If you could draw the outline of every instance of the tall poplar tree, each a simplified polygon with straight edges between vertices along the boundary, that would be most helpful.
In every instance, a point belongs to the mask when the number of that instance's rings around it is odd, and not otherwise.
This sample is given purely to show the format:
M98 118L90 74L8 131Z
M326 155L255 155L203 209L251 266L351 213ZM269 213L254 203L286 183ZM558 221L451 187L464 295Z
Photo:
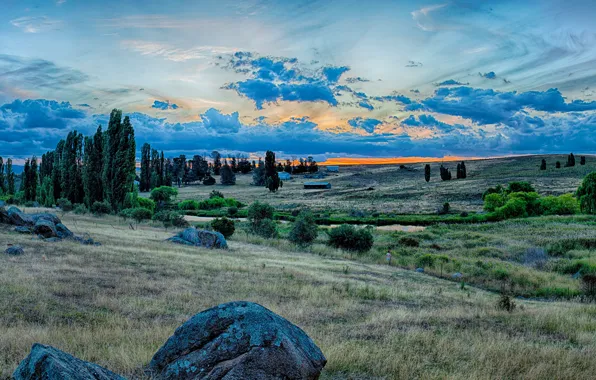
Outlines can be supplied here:
M102 179L104 186L104 199L114 205L115 203L113 193L113 185L116 167L116 157L120 142L120 137L122 133L122 124L121 120L122 116L122 111L115 109L111 111L108 128L104 136L104 157Z
M9 158L7 159L6 168L7 190L8 194L14 195L15 193L15 175L12 168L12 160L13 159Z
M427 182L429 182L431 178L431 168L430 164L426 164L425 167L425 172L424 174L426 183Z
M0 157L0 194L3 194L7 192L7 188L5 180L4 167L4 162L2 157Z
M151 155L151 149L150 144L144 143L141 150L141 163L140 184L139 188L141 192L146 192L151 190L151 179L152 175L151 160L150 153Z
M58 143L54 152L53 159L52 178L54 197L57 201L62 195L63 184L62 186L62 158L65 142L65 140L60 140Z
M267 151L265 161L265 185L272 193L278 190L280 186L280 181L278 173L276 167L275 158L275 154L271 151Z
M102 177L103 157L104 141L102 127L100 124L93 136L85 137L85 149L83 170L84 194L84 201L87 206L90 207L97 201L101 202L103 199L103 186Z

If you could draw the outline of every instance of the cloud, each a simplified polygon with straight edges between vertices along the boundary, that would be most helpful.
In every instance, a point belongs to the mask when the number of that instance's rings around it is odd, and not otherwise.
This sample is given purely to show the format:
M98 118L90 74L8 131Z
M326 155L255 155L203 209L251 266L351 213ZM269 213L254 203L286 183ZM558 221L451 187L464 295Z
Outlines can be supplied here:
M11 20L10 23L14 26L21 29L24 33L37 33L54 30L60 26L62 22L58 20L53 20L45 16L31 17L25 16L27 17L22 17Z
M496 76L495 72L491 71L492 72L484 73L479 73L480 76L485 78L488 79L495 79L497 78L497 74Z
M372 111L373 109L374 111L374 106L367 100L363 100L357 103L361 107Z
M450 86L463 85L467 85L461 82L451 79L444 81L437 84L437 86Z
M420 62L410 60L406 66L407 67L421 67L424 65Z
M153 42L134 40L125 40L120 43L125 48L131 50L145 56L161 57L167 60L178 62L182 62L190 60L209 58L222 54L234 53L237 49L233 47L219 46L199 46L188 48L176 48L169 45Z
M150 107L162 110L167 110L169 109L174 110L179 108L179 106L178 105L174 103L170 103L169 100L163 101L155 100L152 106Z
M502 92L491 89L476 89L469 87L457 87L453 88L441 87L435 91L434 96L413 103L406 107L406 110L424 110L467 118L481 124L507 123L517 112L527 109L551 113L562 112L580 112L596 110L596 101L588 102L580 100L575 100L571 102L566 102L560 91L556 89L550 89L546 91L512 92Z
M76 84L86 82L89 78L86 74L78 70L67 67L59 66L52 62L40 59L35 59L9 55L0 54L0 82L8 82L20 87L24 87L28 89L46 88L55 90ZM2 87L0 87L0 92L2 92Z
M223 114L219 111L213 108L211 108L204 113L200 115L202 121L205 128L211 130L215 131L218 133L237 133L241 127L241 124L239 120L239 115L237 111L228 115Z
M383 122L379 120L371 118L356 117L348 121L348 124L354 128L361 129L369 133L374 133L376 127L382 124Z
M379 96L371 98L373 99L380 102L397 102L406 105L413 103L411 99L403 95L388 95L386 96Z
M425 31L434 31L438 28L431 16L432 12L436 11L447 6L447 4L438 4L421 8L421 9L411 12L412 18L416 23L419 28Z
M350 68L346 66L337 67L329 66L323 68L323 74L328 81L332 83L336 83L339 79L341 75L350 70Z
M442 122L436 119L434 116L426 114L422 114L417 116L411 115L402 121L401 125L412 127L425 127L439 131L444 133L448 133L457 130L464 130L469 128L459 124L453 125Z
M359 77L349 77L345 79L346 82L351 84L359 82L370 82L370 80L365 78Z

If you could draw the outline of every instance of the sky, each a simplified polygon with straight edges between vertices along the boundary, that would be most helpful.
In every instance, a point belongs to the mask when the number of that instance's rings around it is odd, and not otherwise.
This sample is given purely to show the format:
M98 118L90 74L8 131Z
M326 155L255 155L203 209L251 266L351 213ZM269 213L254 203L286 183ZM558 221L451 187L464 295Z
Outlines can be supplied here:
M50 150L72 129L91 135L101 123L105 128L111 109L118 108L131 117L139 149L145 141L168 156L202 154L215 150L260 156L269 148L282 157L314 156L317 160L402 157L487 157L520 154L565 153L596 153L596 5L593 0L458 1L350 0L145 1L135 0L3 0L0 15L0 156L22 158Z

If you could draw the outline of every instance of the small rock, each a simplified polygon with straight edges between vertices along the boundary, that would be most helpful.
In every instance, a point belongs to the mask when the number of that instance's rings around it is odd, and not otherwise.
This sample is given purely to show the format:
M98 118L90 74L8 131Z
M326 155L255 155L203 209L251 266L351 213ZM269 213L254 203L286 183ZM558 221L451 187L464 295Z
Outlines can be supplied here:
M149 365L158 379L208 379L213 380L234 379L264 379L311 380L318 379L327 359L305 332L285 319L258 304L240 301L223 304L199 313L178 328L175 332L154 356Z
M31 234L32 232L30 228L28 227L22 226L19 226L15 227L14 231L19 233L26 234Z
M80 380L124 380L126 379L96 364L84 361L53 347L35 343L32 347L31 351L27 357L21 362L13 374L14 380L50 380L57 379Z
M227 249L227 243L225 237L221 233L213 231L201 230L192 227L186 229L177 235L167 240L174 243L198 246L201 247L210 248Z
M416 272L420 273L424 273L424 269L422 268L416 268Z
M13 246L8 247L5 251L5 254L12 255L12 256L23 255L24 253L24 251L22 247L17 245Z
M459 279L463 278L463 277L462 273L458 272L455 273L451 275L453 276L450 276L454 279Z

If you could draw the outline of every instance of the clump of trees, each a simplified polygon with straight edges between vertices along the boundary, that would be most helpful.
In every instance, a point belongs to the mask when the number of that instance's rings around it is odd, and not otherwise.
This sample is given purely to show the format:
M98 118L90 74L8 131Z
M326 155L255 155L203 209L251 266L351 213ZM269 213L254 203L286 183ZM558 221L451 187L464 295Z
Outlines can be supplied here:
M566 165L564 166L569 167L574 167L575 165L575 156L571 152L568 156Z
M220 179L220 183L223 185L235 185L236 183L236 178L235 174L230 165L228 165L227 160L220 171L221 174Z
M580 159L580 165L582 165L582 166L586 164L586 158L585 156L581 156Z
M332 228L327 232L328 236L328 245L338 248L353 252L362 253L369 251L373 247L374 239L372 233L368 228L356 228L351 225L345 224L335 228Z
M440 176L443 181L451 180L452 178L452 176L450 170L441 165L440 168Z
M467 178L467 173L465 163L463 161L457 165L457 170L456 175L457 179L463 179Z

